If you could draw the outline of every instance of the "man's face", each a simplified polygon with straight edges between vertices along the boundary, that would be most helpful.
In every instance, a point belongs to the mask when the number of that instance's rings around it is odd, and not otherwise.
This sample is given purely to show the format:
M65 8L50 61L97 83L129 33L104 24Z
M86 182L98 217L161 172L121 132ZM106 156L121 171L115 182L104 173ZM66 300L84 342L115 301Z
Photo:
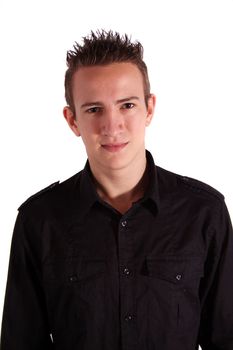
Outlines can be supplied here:
M82 67L74 74L73 81L73 96L76 116L74 116L68 107L64 107L64 115L69 125L77 136L81 136L86 148L88 157L91 167L96 169L115 170L121 169L128 166L134 162L139 161L141 157L145 157L145 128L150 122L152 118L155 102L155 97L153 94L149 99L147 108L145 101L142 75L137 66L131 63L115 63L103 66Z

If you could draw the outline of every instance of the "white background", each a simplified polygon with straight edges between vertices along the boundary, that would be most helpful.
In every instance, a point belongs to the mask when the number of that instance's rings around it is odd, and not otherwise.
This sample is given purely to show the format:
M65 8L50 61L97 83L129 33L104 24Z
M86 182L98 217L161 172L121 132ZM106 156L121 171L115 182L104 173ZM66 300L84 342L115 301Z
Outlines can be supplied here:
M160 0L137 2L133 0L107 1L37 0L0 0L0 162L1 166L0 177L0 318L4 295L12 231L18 207L27 197L53 182L66 179L83 168L86 159L85 150L81 143L81 138L77 139L68 128L62 115L62 110L65 103L63 87L66 51L72 48L73 43L97 28L111 29L132 35L132 39L141 41L145 51L144 57L148 67L153 92L157 95L157 106L153 122L147 132L147 147L153 154L156 164L174 172L196 178L208 183L224 194L231 215L233 215L232 167L233 67L233 0Z

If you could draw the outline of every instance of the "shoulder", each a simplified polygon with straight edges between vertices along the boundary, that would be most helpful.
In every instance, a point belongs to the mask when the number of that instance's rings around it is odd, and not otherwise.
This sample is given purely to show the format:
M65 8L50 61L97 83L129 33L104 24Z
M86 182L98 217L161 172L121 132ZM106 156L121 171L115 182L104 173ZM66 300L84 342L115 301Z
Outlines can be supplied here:
M32 195L28 198L19 206L18 210L20 210L28 204L41 197L49 192L60 184L60 181L57 181L44 188Z
M44 188L32 195L21 204L18 209L20 211L23 209L30 209L34 208L35 209L42 208L46 209L51 208L55 206L57 207L67 201L67 198L71 198L71 193L75 192L76 187L79 181L80 175L83 172L82 171L65 180L61 182L57 181Z
M195 196L195 195L211 199L216 199L222 201L224 200L224 195L216 189L210 185L197 179L172 172L157 166L159 182L165 187L167 192L180 193L186 193L186 195L190 194Z
M206 183L196 179L186 176L177 175L177 178L183 185L184 186L194 192L201 193L205 194L209 196L212 196L220 200L225 200L224 195L215 188Z

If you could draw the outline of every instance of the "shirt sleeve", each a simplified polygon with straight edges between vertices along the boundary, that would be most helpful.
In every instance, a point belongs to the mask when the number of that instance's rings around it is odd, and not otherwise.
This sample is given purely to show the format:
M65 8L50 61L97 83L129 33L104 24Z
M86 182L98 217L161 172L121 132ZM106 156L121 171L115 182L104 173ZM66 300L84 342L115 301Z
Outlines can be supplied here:
M214 214L214 225L209 236L208 251L205 269L205 276L201 288L201 292L203 299L201 324L199 337L202 350L233 350L233 234L231 220L224 200L222 200L220 205Z
M30 245L25 237L25 224L24 226L21 212L19 212L15 225L12 239L10 257L7 282L3 312L0 350L48 350L53 348L53 344L50 337L49 324L46 309L46 304L41 279L40 268L36 265L36 260L30 249Z

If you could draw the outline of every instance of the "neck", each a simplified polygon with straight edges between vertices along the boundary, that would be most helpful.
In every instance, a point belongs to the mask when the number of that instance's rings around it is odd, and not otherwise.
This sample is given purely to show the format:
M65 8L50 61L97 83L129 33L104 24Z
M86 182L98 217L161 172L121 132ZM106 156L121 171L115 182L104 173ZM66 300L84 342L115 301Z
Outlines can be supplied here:
M117 170L101 169L101 171L90 164L97 192L101 199L108 203L116 209L123 214L125 212L132 206L132 203L138 200L143 197L148 182L146 168L146 162L145 151L142 158L141 156L137 161L132 162L129 166Z

